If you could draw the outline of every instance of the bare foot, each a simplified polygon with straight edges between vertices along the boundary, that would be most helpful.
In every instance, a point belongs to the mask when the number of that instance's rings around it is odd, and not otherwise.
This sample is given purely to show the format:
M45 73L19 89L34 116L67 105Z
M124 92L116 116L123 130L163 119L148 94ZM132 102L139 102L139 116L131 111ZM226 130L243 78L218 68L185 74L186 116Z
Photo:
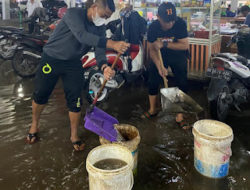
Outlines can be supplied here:
M184 117L182 113L178 113L177 115L176 113L176 119L175 117L176 121L176 124L177 122L178 126L185 130L192 128L188 125L187 124L184 120Z
M39 140L39 135L38 137L39 129L40 128L32 127L31 127L28 134L26 138L26 143L31 144L33 144Z
M183 121L184 119L184 117L182 113L177 113L176 116L176 122L179 123Z
M73 146L76 151L83 151L85 147L85 144L81 141L75 141L77 142L72 142Z
M83 151L85 147L85 144L78 138L71 138L71 141L75 150L78 151Z
M26 138L26 143L31 144L32 144L36 143L39 139L38 132L34 132L36 133L28 133L27 137Z

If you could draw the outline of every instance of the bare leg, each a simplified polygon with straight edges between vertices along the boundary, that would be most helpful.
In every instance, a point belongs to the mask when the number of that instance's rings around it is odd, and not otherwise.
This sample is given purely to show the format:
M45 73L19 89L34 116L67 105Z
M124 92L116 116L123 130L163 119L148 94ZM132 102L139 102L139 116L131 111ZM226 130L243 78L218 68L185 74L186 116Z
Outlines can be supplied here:
M155 95L151 96L153 95L149 95L149 101L150 105L149 112L151 114L155 114L156 112L156 108L158 99L157 95Z
M157 95L149 95L149 102L150 106L148 111L142 114L141 117L142 119L147 118L149 118L155 116L157 113L157 108L156 110L157 106L157 103L158 99Z
M70 123L71 127L71 142L76 142L80 140L77 133L78 128L80 121L81 112L69 112ZM79 145L75 144L74 145L75 150L79 151L83 150L85 145L83 144Z
M32 123L30 128L29 133L33 134L39 131L39 124L40 116L42 112L44 109L45 105L41 105L34 102L34 99L32 102ZM27 136L27 141L30 143L34 143L36 139L34 138L29 139Z

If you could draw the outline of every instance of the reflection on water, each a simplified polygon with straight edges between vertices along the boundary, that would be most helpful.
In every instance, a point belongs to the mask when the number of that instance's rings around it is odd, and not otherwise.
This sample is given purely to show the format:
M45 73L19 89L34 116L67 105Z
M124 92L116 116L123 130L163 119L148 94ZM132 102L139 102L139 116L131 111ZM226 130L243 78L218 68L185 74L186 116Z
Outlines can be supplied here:
M80 137L85 140L87 146L85 151L80 153L74 151L69 139L70 132L68 116L63 91L60 85L55 89L48 104L41 118L40 129L41 140L37 143L33 145L27 145L24 140L28 130L31 120L31 98L33 86L32 79L21 80L19 79L12 83L1 81L0 92L0 137L1 141L0 146L0 189L18 189L23 190L32 189L61 189L88 190L88 179L85 164L87 153L93 148L99 145L98 137L94 134L84 129L82 124L80 128ZM184 131L176 126L174 122L174 116L162 114L158 117L151 120L141 120L140 115L146 108L147 97L145 88L141 85L138 86L128 87L112 93L108 101L99 106L104 110L117 118L122 123L127 123L135 126L139 129L142 139L139 149L138 175L135 180L134 190L175 190L179 189L190 190L247 190L250 186L250 176L249 172L250 162L250 145L248 135L250 131L247 118L241 118L240 126L237 119L232 117L229 122L233 126L235 137L232 145L233 155L230 162L230 171L228 177L218 180L210 179L202 176L196 172L193 166L193 137L191 131ZM205 98L201 90L194 90L193 94L199 96L199 100L204 102Z

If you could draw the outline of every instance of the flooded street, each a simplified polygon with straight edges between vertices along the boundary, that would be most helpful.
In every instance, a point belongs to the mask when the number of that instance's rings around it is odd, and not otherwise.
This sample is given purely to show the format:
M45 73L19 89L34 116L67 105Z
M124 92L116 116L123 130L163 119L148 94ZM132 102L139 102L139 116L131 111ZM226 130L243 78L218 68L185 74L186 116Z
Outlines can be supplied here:
M33 89L33 79L21 79L14 74L10 62L0 61L0 156L0 189L3 190L40 190L88 190L88 178L85 164L87 155L89 151L100 144L98 136L84 129L83 122L85 109L87 105L86 100L83 109L81 125L79 129L80 136L86 143L86 149L82 152L74 152L73 147L70 141L70 129L67 109L62 87L59 83L53 93L47 106L42 115L40 123L40 141L33 145L26 145L25 140L31 121L31 97ZM176 126L173 116L168 116L161 114L158 117L151 120L141 120L140 115L147 107L147 91L143 84L139 83L125 87L112 93L107 101L98 106L106 112L114 116L122 123L131 124L138 128L142 139L139 148L138 174L135 180L134 190L246 190L250 190L250 143L249 139L250 129L250 118L249 112L245 114L230 115L229 120L226 122L232 127L234 134L234 139L232 143L232 148L233 154L230 161L229 175L222 179L211 179L201 176L195 169L193 165L194 154L193 153L193 137L191 130L185 131ZM192 86L191 95L203 106L207 108L205 92L201 83L196 87Z

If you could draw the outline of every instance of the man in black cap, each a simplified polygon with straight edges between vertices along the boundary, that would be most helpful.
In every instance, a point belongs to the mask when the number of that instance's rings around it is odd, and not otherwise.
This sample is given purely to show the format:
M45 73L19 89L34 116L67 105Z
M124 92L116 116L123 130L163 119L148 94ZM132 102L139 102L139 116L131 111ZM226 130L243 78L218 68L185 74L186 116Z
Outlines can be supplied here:
M189 45L188 40L188 36L187 27L185 21L176 15L176 10L175 6L171 3L163 3L159 6L158 11L157 20L152 23L149 27L148 34L148 38L150 54L151 60L149 68L149 79L148 83L149 95L149 100L150 106L149 110L142 115L142 118L149 118L157 115L158 112L157 107L157 97L159 89L160 82L162 81L162 77L166 77L168 73L167 67L170 66L173 73L175 77L175 81L177 85L182 91L187 92L187 52ZM161 67L159 55L160 50L164 64L164 68ZM181 114L178 114L176 120L180 123L183 119Z
M79 151L84 149L84 144L80 140L77 134L80 118L80 111L82 103L81 94L84 78L83 70L80 59L85 54L94 46L96 59L100 70L104 72L104 77L108 80L114 76L115 72L107 64L105 52L106 48L111 48L120 53L124 53L129 46L129 44L121 41L117 42L111 40L107 40L105 36L105 20L110 17L115 10L115 6L113 0L97 0L94 2L90 0L86 4L87 9L77 8L68 9L67 12L60 22L44 47L41 62L35 78L35 87L33 95L32 110L32 123L27 138L27 143L32 144L38 140L39 122L41 114L60 76L63 82L67 106L69 110L69 114L71 130L71 135L70 139L75 150Z

